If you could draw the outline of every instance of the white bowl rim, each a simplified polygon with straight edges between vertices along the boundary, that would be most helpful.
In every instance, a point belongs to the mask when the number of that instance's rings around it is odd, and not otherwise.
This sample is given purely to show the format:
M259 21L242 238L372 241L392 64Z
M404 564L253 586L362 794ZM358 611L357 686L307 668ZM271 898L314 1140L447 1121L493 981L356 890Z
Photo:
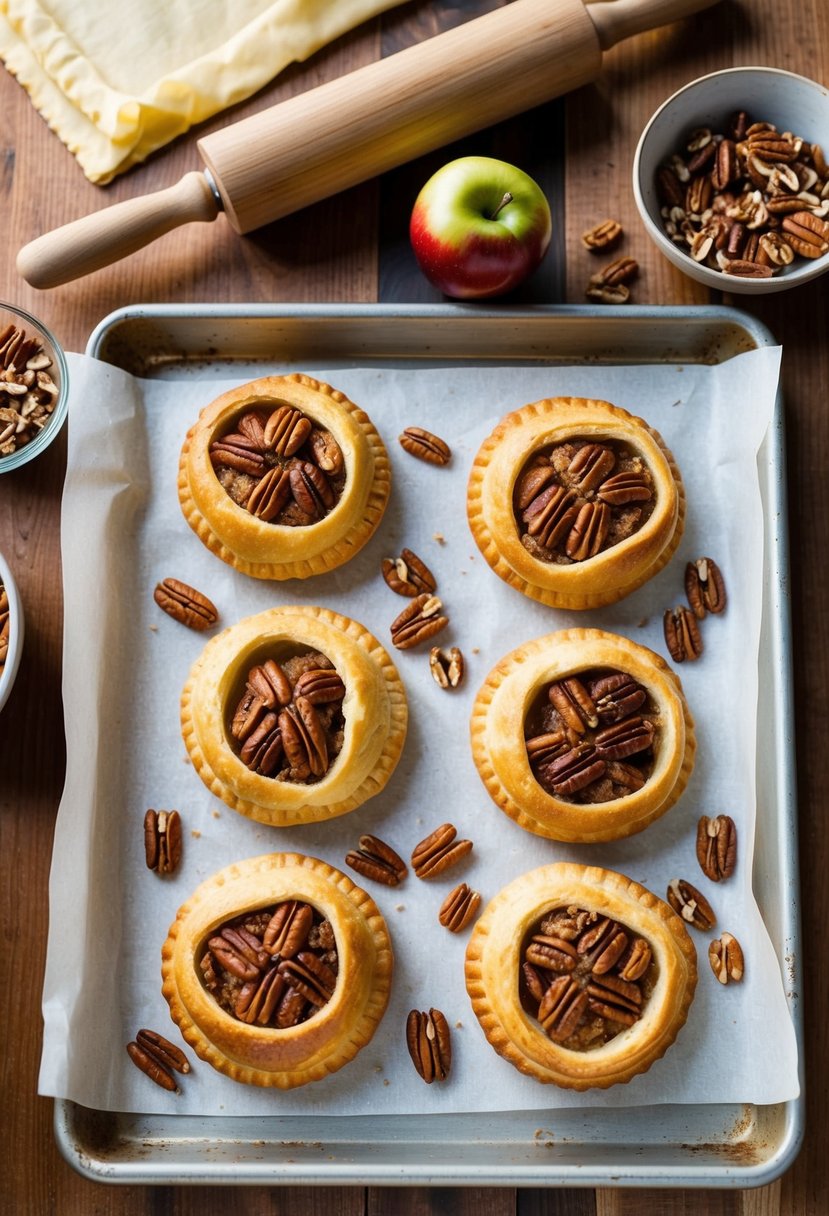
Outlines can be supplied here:
M692 260L677 252L661 227L655 223L644 200L640 184L640 167L642 150L647 137L658 117L683 94L716 78L754 72L788 78L822 93L829 99L829 88L812 79L787 70L760 64L736 66L712 72L688 82L673 93L651 114L640 135L634 155L632 174L632 185L635 201L643 223L648 233L669 260L686 275L719 290L731 293L770 294L803 284L827 272L829 255L797 268L784 277L741 281L736 277L693 262L693 269L685 264Z
M0 554L0 578L7 592L10 610L10 621L9 644L6 662L0 677L0 712L2 710L15 682L23 648L24 624L22 603L17 586L10 568L1 551Z

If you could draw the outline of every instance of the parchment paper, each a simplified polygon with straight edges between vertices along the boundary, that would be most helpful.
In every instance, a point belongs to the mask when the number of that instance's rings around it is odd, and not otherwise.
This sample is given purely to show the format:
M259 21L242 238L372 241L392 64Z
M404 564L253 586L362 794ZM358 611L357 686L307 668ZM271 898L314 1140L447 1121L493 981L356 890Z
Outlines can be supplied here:
M183 435L203 404L246 377L142 381L83 356L71 356L70 452L61 526L66 613L64 683L68 768L54 844L40 1091L101 1109L209 1114L457 1112L672 1102L781 1102L798 1093L796 1046L778 964L750 888L755 802L757 671L764 538L756 456L770 419L778 380L779 350L766 348L715 366L453 368L412 370L335 368L314 374L344 390L367 410L388 444L395 485L387 514L374 540L342 570L304 583L266 584L239 575L205 550L183 520L176 496L176 469ZM393 934L396 967L391 1004L373 1040L349 1066L327 1080L287 1093L238 1085L195 1058L178 1097L158 1089L131 1064L123 1048L142 1025L180 1039L160 992L160 947L177 909L200 881L230 862L283 848L308 852L344 869L345 853L366 830L386 838L405 858L426 833L448 819L476 845L468 861L430 884L411 876L396 891L367 883ZM706 961L710 934L695 933L700 981L687 1025L662 1061L628 1084L592 1094L572 1093L526 1079L491 1050L471 1012L461 971L469 930L456 937L437 924L438 907L449 889L464 878L488 900L513 877L557 858L617 868L663 896L671 877L686 877L710 897L722 928L737 934L745 950L744 983L720 987ZM569 848L526 833L494 807L477 776L468 748L468 719L476 690L495 661L521 642L574 624L604 627L626 634L667 657L661 628L662 610L682 601L684 562L705 553L719 562L731 596L726 614L703 621L704 656L678 669L697 725L698 753L692 780L678 805L643 833L620 843ZM163 615L151 598L156 581L172 575L205 591L221 610L221 626L280 603L318 603L357 618L389 646L407 688L412 720L403 759L385 791L358 810L327 824L280 831L243 819L207 793L186 758L178 720L179 690L206 640ZM689 502L685 536L671 564L646 586L612 608L579 614L545 609L503 584L480 558L465 522L465 485L477 446L506 411L547 395L605 397L645 418L661 432L680 463ZM428 672L428 646L407 654L391 650L388 627L403 605L379 577L381 558L412 547L432 569L452 623L439 642L460 645L468 661L465 685L454 694L439 690ZM448 1083L426 1087L414 1072L404 1046L405 1014L435 1005L453 1026L454 1064ZM712 885L696 866L694 843L698 816L730 813L739 833L739 864L731 881ZM146 808L178 808L184 823L184 858L176 875L162 879L144 867L142 824ZM396 436L412 422L434 429L452 445L453 461L446 469L425 465L402 452Z

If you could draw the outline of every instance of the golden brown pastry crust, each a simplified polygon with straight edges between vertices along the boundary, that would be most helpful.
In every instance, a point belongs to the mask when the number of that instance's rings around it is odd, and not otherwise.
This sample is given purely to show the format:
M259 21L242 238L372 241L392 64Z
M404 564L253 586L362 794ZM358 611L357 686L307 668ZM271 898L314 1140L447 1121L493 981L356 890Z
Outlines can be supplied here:
M522 1072L542 1082L578 1090L623 1083L647 1069L666 1052L686 1020L697 981L696 951L681 919L661 900L637 883L611 870L568 863L546 865L513 881L496 896L476 923L466 954L465 978L474 1011L492 1047ZM519 995L519 977L522 948L529 930L550 910L571 905L609 916L648 940L652 948L658 972L655 986L638 1021L602 1046L589 1051L569 1050L552 1041L522 1006Z
M339 391L302 373L257 379L226 392L204 408L186 436L179 462L178 491L184 517L208 549L241 572L262 579L304 578L336 568L354 556L372 536L385 511L390 491L390 466L385 446L367 414ZM220 484L209 458L211 440L233 428L231 422L249 410L290 403L334 435L344 455L347 474L343 492L335 507L320 521L307 526L278 525L260 520L235 503Z
M180 908L162 949L162 991L174 1020L197 1054L219 1071L243 1083L288 1089L321 1079L349 1062L371 1039L387 1006L393 967L392 948L385 922L374 901L345 875L323 861L296 853L273 853L231 865L203 882ZM224 1011L203 985L197 965L206 939L222 923L242 913L296 898L309 904L330 921L336 936L339 965L337 984L331 1000L309 1020L286 1030L245 1024Z
M499 577L529 597L551 606L572 609L587 609L613 603L632 592L663 568L675 551L683 532L685 512L684 488L674 458L657 432L641 419L603 400L564 397L540 400L506 415L480 447L472 466L467 493L467 515L474 538L485 559ZM513 489L532 452L572 439L620 442L644 459L653 477L657 496L652 514L637 532L588 560L566 564L540 561L522 545L513 509Z
M614 840L639 832L667 811L682 794L692 771L696 747L694 725L678 678L658 654L623 637L597 629L572 629L544 636L521 646L501 659L488 675L475 700L470 725L473 758L483 782L496 805L528 831L559 841L581 843ZM596 804L576 804L547 793L534 776L526 753L524 725L528 710L541 689L550 682L600 667L628 673L644 687L659 710L659 739L652 772L641 789L623 797Z
M399 759L405 739L408 713L404 687L389 655L373 635L359 623L324 608L295 605L271 609L238 622L210 640L192 668L181 697L181 720L183 737L194 768L208 788L235 811L274 827L327 820L351 811L384 788ZM228 740L228 722L234 696L241 693L246 673L254 663L295 645L322 652L331 660L345 685L343 707L345 730L343 746L324 778L308 784L279 781L247 769Z

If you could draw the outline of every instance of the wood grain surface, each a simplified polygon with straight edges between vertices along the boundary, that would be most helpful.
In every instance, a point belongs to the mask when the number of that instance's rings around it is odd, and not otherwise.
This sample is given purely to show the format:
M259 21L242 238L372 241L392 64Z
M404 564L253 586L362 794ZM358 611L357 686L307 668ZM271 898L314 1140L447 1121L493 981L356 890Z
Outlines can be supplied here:
M654 252L637 218L629 180L634 145L645 121L662 100L693 77L730 65L767 63L829 84L829 6L825 0L724 0L701 16L638 38L607 53L602 77L591 86L241 238L220 218L213 225L193 225L80 282L40 294L15 274L15 252L39 233L113 202L167 186L199 164L192 132L105 190L91 186L13 79L0 68L0 189L4 234L0 263L0 297L40 315L69 350L82 350L93 327L115 307L142 302L415 302L441 299L418 272L407 242L408 213L418 189L435 168L458 153L481 152L518 163L538 179L550 198L556 223L552 250L541 270L512 297L510 303L581 303L589 266L578 237L592 222L614 214L629 233L625 249L643 268L633 293L636 302L662 305L720 303ZM0 898L3 902L0 1082L4 1112L0 1175L0 1211L16 1214L190 1216L329 1213L333 1216L513 1216L821 1216L829 1211L829 1173L826 1169L829 974L821 949L801 960L806 1023L807 1133L801 1155L777 1183L755 1191L489 1190L110 1187L86 1181L59 1157L52 1134L52 1102L36 1095L41 1038L40 996L48 918L48 881L52 834L64 773L61 673L62 607L59 529L66 435L61 435L44 456L22 470L0 477L0 548L13 568L28 612L25 653L14 691L0 719ZM791 532L794 663L804 941L820 940L829 920L829 847L827 723L829 719L829 569L823 547L829 510L829 276L762 302L725 298L763 321L783 344ZM496 7L499 0L415 0L343 38L244 104L198 130L211 130ZM773 1044L757 1044L758 1061Z

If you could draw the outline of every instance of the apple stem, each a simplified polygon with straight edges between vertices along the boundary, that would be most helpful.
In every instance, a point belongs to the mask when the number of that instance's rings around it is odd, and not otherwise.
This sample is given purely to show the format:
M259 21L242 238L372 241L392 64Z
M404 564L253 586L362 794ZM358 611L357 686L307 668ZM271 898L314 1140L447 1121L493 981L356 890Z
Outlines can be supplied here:
M513 200L513 195L508 191L507 191L496 209L489 218L494 221L503 208Z

